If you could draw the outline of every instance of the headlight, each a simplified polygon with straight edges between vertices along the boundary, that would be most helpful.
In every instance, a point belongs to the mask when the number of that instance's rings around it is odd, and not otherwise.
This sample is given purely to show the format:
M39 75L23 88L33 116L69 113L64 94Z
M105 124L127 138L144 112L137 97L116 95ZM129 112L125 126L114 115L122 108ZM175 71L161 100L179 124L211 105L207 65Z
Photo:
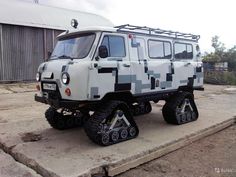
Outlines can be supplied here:
M41 79L41 74L38 72L36 75L36 80L38 83Z
M61 79L63 83L64 84L68 84L70 80L69 74L67 73L63 73Z

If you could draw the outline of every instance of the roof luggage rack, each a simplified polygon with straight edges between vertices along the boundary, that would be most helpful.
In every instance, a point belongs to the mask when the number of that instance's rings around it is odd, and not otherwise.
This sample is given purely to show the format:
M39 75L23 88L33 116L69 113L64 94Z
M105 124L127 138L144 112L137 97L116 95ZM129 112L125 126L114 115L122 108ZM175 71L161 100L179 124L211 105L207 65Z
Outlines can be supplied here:
M145 26L138 26L126 24L125 25L115 26L116 29L117 27L117 31L124 32L131 32L143 34L152 35L162 36L174 38L179 39L185 39L197 41L200 39L200 35L195 35L188 33L184 33L175 31L165 30L157 28L152 28Z

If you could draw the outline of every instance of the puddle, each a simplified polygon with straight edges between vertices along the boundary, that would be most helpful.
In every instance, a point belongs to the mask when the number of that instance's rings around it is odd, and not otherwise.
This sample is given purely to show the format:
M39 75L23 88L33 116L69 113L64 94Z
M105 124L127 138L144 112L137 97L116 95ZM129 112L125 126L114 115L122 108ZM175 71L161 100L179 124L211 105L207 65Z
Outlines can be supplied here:
M42 139L42 136L39 134L28 132L30 133L24 133L21 137L22 141L27 142L34 142L38 141Z

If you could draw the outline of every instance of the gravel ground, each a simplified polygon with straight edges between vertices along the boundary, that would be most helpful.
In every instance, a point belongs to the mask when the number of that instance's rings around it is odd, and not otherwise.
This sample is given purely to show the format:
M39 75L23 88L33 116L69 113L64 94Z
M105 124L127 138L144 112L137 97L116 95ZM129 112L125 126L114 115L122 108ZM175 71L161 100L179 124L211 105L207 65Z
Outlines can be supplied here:
M236 125L234 125L216 134L207 137L195 142L190 145L150 162L128 171L116 177L236 177Z

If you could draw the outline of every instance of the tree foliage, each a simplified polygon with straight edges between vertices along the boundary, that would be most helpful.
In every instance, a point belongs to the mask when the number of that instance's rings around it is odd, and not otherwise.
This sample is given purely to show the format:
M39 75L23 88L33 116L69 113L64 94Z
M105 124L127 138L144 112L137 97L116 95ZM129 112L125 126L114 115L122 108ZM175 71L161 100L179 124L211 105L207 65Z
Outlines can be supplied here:
M213 37L212 38L212 47L214 48L214 52L208 53L206 53L203 59L203 61L211 63L224 62L228 62L228 69L231 71L236 71L236 45L233 47L229 49L226 49L225 44L220 41L219 40L219 36L215 36Z
M224 52L226 48L225 49L225 44L219 41L219 36L215 36L213 37L212 38L212 46L215 50L215 52Z

